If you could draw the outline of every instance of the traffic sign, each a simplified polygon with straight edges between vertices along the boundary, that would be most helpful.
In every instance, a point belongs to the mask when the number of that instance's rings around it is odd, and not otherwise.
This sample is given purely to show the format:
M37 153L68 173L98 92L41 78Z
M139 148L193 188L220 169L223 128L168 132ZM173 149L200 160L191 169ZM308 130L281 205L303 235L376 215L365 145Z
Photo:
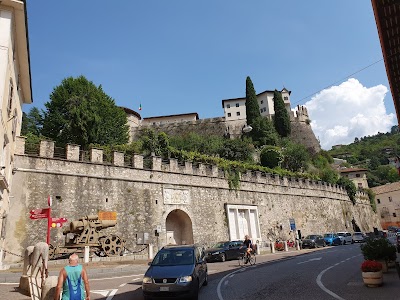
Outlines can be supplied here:
M296 227L295 220L292 218L290 218L289 221L290 225L290 229L293 231L297 230L296 229Z
M49 214L50 210L47 208L43 209L35 209L30 211L30 219L34 219L32 220L47 218L49 217L50 213Z
M53 228L58 228L62 227L63 223L68 221L67 220L66 218L51 218L50 227Z

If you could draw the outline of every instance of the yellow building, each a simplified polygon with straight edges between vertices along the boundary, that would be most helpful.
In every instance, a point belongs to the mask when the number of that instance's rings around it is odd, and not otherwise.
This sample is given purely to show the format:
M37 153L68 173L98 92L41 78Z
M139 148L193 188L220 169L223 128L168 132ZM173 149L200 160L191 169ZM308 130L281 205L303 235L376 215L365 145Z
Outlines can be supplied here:
M22 105L32 103L31 75L30 68L29 48L26 5L26 1L10 0L2 0L0 3L0 120L0 211L0 269L4 267L2 263L5 256L6 224L7 217L10 205L10 188L13 176L14 157L16 142L16 136L20 135L22 119Z
M349 178L355 185L358 189L369 188L366 175L368 170L367 169L359 168L348 168L344 169L340 169L339 171L341 176Z
M400 227L400 182L396 182L372 188L372 190L376 195L375 199L377 206L377 212L381 219L381 224L383 229L387 229L389 226L393 226Z

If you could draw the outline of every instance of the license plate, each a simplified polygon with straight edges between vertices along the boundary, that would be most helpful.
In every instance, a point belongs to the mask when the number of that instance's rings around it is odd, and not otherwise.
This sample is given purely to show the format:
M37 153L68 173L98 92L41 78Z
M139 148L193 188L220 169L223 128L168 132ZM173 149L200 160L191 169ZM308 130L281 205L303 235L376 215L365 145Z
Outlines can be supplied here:
M160 291L162 292L165 291L169 291L169 287L160 287Z

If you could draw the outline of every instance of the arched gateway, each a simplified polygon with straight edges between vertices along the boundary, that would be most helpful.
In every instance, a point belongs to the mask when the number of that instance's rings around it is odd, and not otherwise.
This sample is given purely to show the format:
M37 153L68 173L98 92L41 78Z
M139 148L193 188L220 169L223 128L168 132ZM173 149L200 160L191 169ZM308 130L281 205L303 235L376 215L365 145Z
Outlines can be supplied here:
M167 244L193 244L194 242L193 237L192 222L189 216L183 210L175 209L169 213L166 219L166 240Z

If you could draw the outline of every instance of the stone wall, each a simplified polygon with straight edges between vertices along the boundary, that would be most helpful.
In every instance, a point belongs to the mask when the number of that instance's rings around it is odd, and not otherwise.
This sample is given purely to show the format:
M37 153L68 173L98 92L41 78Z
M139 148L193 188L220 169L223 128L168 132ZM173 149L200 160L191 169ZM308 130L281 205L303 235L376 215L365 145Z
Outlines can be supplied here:
M298 229L304 234L321 233L332 231L352 230L351 223L353 219L362 230L367 232L380 227L377 215L372 212L366 194L358 194L357 204L353 206L344 190L337 186L305 179L284 178L274 175L257 172L242 174L239 190L230 190L223 172L215 166L195 165L189 162L179 162L175 160L164 162L158 157L152 157L152 168L143 168L143 159L140 155L133 158L135 167L125 166L117 153L114 165L107 165L102 163L100 150L96 149L90 162L26 155L22 153L15 155L15 176L12 185L12 201L7 225L6 250L16 253L22 253L26 246L45 240L47 220L29 220L29 210L47 207L47 195L53 195L52 217L66 217L70 221L101 211L116 211L118 215L116 227L105 229L106 234L114 233L126 239L128 249L133 250L141 249L143 245L137 245L137 234L150 233L148 242L161 246L167 243L166 226L167 217L172 214L182 212L190 218L194 242L207 244L222 240L230 239L225 208L226 204L254 205L258 207L259 218L262 240L265 241L277 234L284 236L290 233L289 218L294 218ZM51 229L51 244L64 245L64 237L61 229ZM17 257L6 255L6 261L13 261ZM161 229L159 236L154 235L156 227ZM48 150L49 144L45 142L41 146ZM71 151L77 151L76 146L67 148ZM67 152L66 157L75 157Z

